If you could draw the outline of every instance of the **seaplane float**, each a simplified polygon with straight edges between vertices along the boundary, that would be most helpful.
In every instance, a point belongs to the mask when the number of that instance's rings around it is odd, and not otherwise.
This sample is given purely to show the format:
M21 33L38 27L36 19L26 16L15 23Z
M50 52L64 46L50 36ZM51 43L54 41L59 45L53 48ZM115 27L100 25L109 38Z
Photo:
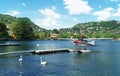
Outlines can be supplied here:
M88 53L92 51L90 50L85 48L85 46L81 45L82 46L77 46L76 44L74 52L75 51L81 53Z

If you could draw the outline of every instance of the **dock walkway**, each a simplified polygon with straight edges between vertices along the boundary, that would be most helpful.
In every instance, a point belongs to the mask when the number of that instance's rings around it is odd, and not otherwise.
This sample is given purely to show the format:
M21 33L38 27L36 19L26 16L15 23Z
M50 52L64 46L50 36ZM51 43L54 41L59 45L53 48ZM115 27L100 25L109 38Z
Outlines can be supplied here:
M23 53L27 53L40 54L48 54L59 53L70 52L74 50L72 49L66 48L63 48L59 49L53 49L41 50L31 50L27 51L29 50L24 51L20 51L10 52L6 52L0 53L0 55L15 54Z
M4 44L0 44L0 46L20 46L20 44L14 43L8 43Z

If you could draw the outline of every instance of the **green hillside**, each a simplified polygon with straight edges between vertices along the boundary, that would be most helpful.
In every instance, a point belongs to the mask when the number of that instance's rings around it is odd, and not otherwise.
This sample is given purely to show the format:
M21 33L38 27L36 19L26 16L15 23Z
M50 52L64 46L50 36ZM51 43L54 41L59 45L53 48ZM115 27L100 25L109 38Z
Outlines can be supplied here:
M20 17L22 18L18 17L18 18L10 16L11 15L6 15L0 14L0 27L2 30L0 30L0 38L6 38L4 39L8 38L23 39L37 39L39 36L39 32L44 31L46 30L42 28L32 22L29 18L25 17ZM18 31L20 31L21 33L18 34ZM30 37L30 34L34 34L32 35L31 36L33 37ZM5 26L4 29L2 29L3 27L4 26ZM5 33L5 31L7 32L9 33ZM29 27L29 31L28 29ZM22 32L23 31L23 34Z
M95 38L93 37L98 38L102 38L109 37L116 38L120 38L120 22L119 21L111 20L112 21L107 21L95 22L81 23L80 23L76 25L72 28L74 32L78 32L76 33L81 34L91 38Z
M20 18L18 16L18 18L8 15L6 15L0 14L0 23L4 23L4 24L9 26L10 23L11 25L11 23L16 21ZM39 30L42 29L40 30L44 29L40 27L32 22L29 18L25 17L25 18L29 19L30 22L33 29L34 28L35 30Z
M66 38L70 37L68 38L72 37L77 38L81 37L94 38L116 38L114 39L119 38L120 38L120 22L119 21L111 20L112 21L108 21L94 22L80 23L79 23L75 25L71 28L64 28L59 30L60 34L60 37Z

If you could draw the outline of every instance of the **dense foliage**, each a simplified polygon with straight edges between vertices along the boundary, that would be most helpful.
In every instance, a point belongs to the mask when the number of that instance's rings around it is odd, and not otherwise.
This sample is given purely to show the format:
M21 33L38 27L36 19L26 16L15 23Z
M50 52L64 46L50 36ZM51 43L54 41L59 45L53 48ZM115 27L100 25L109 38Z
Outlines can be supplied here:
M39 39L39 33L43 31L45 31L45 29L41 28L35 24L28 18L27 17L23 18L19 18L13 17L9 15L4 15L0 14L0 23L4 24L4 27L8 27L7 30L4 31L9 34L9 36L13 37L15 39ZM5 32L1 31L0 38L6 38L6 35L2 36L2 34Z
M10 23L14 21L18 18L14 17L13 17L9 15L4 15L0 14L0 22L5 24L6 25L12 24Z
M72 29L75 31L77 31L77 33L83 34L90 38L92 37L93 38L103 38L107 37L118 38L120 37L120 22L113 20L112 21L108 21L94 22L82 23L75 25Z
M0 38L8 38L9 36L7 30L6 25L2 23L0 23Z
M71 28L66 28L58 30L60 31L60 37L68 38L72 37L77 38L81 37L86 38L84 37L91 38L120 38L120 22L118 21L113 20L109 21L104 21L98 22L94 22L80 23L76 25Z
M33 29L30 25L31 25L31 21L27 18L19 18L19 19L12 23L11 23L9 27L13 34L16 39L33 39L34 38Z

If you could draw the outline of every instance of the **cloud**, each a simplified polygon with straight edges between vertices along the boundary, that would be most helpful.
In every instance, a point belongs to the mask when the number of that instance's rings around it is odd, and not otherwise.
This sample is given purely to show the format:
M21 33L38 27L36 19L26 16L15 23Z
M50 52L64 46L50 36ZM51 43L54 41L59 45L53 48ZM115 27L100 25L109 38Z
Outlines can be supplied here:
M26 7L26 4L24 3L22 3L22 6Z
M64 1L65 9L68 9L70 15L71 14L77 14L75 15L84 14L89 14L92 10L91 6L89 6L87 1L79 0L62 0Z
M53 10L55 9L51 9L47 8L43 10L38 10L38 12L39 12L46 17L51 17L53 19L59 19L60 18L60 14L57 13Z
M77 18L73 18L73 21L77 22L79 20Z
M97 11L93 13L94 16L98 16L98 18L96 19L100 20L104 20L112 16L112 12L114 9L110 7L105 9L104 9L101 11Z
M7 14L13 16L18 16L16 15L20 14L20 12L16 10L10 10L6 13L3 14Z
M37 11L45 17L42 19L36 19L35 23L38 25L41 25L45 28L49 29L56 28L60 26L59 22L58 24L60 17L61 19L61 15L55 12L55 9L57 8L53 7L52 8L48 8L41 10L39 10Z
M118 4L118 7L117 12L112 15L114 16L120 16L120 4Z

